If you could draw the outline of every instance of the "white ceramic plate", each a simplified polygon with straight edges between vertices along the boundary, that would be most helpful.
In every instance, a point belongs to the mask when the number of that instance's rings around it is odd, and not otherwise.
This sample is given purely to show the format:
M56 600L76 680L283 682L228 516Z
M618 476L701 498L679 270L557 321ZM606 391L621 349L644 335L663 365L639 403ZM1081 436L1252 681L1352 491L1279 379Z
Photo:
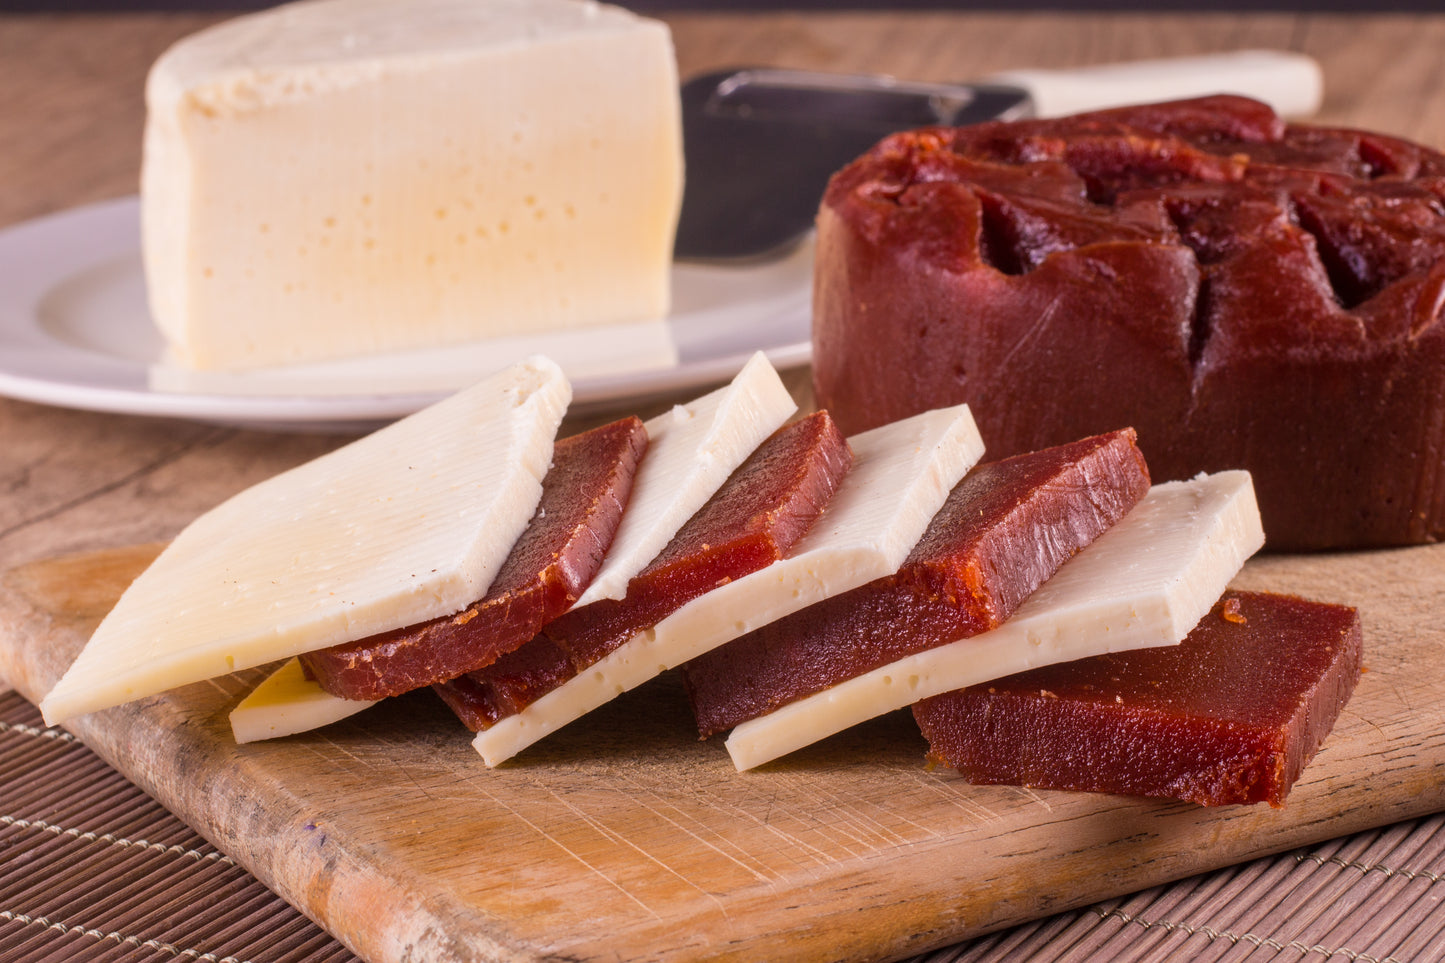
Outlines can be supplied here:
M408 414L439 397L431 394L304 395L171 393L152 389L148 373L162 357L163 343L148 317L139 248L139 202L131 196L51 215L0 231L0 394L36 402L83 409L285 429L339 430L367 427ZM679 355L676 365L634 373L575 379L573 410L604 410L726 380L757 350L764 350L777 368L793 367L808 362L812 253L810 245L781 261L737 267L676 264L673 275L673 312L668 322Z

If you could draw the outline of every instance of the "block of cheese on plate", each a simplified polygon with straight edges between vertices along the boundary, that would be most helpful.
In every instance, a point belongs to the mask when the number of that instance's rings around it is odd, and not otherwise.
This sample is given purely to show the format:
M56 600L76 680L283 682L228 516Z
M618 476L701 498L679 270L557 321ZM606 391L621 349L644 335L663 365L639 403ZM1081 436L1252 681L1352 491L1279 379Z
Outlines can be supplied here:
M667 26L615 7L571 0L307 0L225 22L179 41L156 62L149 75L142 188L143 249L150 307L176 365L196 370L237 371L529 335L625 326L644 355L666 337L671 251L681 192L682 164L679 98L674 55Z
M191 522L125 591L40 707L49 724L201 680L456 612L483 596L538 506L558 427L572 391L556 364L539 358L506 369L451 397L361 439L242 491Z

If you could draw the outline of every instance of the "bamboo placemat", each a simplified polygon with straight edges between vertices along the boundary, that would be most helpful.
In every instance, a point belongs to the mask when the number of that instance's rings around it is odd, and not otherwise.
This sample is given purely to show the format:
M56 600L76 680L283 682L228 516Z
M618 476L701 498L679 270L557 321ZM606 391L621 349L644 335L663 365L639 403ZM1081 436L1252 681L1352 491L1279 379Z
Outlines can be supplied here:
M11 776L0 788L0 963L106 963L193 960L202 963L354 963L354 956L62 730L44 729L37 710L15 692L0 692L0 771ZM1001 961L1348 960L1354 963L1410 963L1445 959L1445 813L1195 877L1051 917L914 959L911 963L997 963Z

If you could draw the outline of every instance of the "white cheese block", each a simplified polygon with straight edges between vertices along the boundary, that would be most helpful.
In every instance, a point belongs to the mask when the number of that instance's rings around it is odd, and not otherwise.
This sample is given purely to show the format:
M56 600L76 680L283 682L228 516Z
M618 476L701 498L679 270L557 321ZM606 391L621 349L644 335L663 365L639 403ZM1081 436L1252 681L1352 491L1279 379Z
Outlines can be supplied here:
M929 697L1043 665L1138 648L1178 644L1214 604L1248 557L1262 546L1264 537L1249 473L1232 471L1155 486L1127 516L1057 571L1004 624L990 632L917 653L736 726L725 743L738 771L753 768L863 721Z
M629 502L603 565L577 603L578 608L602 598L620 599L625 596L628 583L661 551L689 518L698 511L749 455L796 411L796 404L761 351L752 357L730 384L685 405L680 405L646 423L649 442L646 456L638 466Z
M414 415L240 493L193 521L129 587L41 706L48 723L241 669L456 612L482 595L537 507L558 426L570 396L570 387L555 363L540 358L507 370Z
M650 445L635 474L627 507L601 570L577 603L578 607L598 598L623 598L628 582L645 567L745 459L796 410L796 406L766 357L760 352L752 357L730 384L646 422ZM231 720L238 742L290 735L353 715L374 703L338 698L306 678L293 659L260 685L232 714Z
M236 742L242 744L297 734L337 722L376 704L372 701L339 699L329 694L313 681L307 678L299 660L294 658L287 661L254 690L231 712L229 719Z
M477 734L473 744L488 766L496 765L564 725L663 672L747 632L817 602L896 571L958 480L980 459L984 447L967 407L962 406L930 412L875 429L849 440L854 453L854 464L821 516L787 558L713 590L684 605L652 628L633 637L599 662L518 713Z
M200 369L245 369L557 329L656 320L667 315L672 242L681 194L680 110L675 60L667 27L615 7L564 0L307 0L225 22L180 41L155 63L148 78L142 190L143 252L152 314L180 364Z

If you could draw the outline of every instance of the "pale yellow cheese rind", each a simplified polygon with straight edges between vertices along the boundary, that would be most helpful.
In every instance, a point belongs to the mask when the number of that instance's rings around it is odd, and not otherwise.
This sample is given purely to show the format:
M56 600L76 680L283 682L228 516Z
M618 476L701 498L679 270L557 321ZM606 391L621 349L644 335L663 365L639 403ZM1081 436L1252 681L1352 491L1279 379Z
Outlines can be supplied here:
M570 386L555 363L539 358L499 373L458 394L331 453L249 488L191 522L129 587L41 706L48 724L219 675L453 613L482 596L537 507L556 432L570 397Z
M1043 665L1140 648L1178 644L1213 605L1248 558L1263 545L1264 536L1250 476L1244 471L1229 471L1188 481L1157 484L1128 515L1058 570L1005 623L992 631L914 654L737 725L725 742L737 770L751 769L859 723L932 696Z
M375 701L343 699L332 695L307 676L299 660L294 658L287 661L259 685L228 715L235 741L240 744L288 736L322 727L352 716L374 705Z
M660 320L668 311L671 250L681 195L682 153L675 59L667 26L614 7L570 0L310 0L238 18L182 40L158 60L149 75L142 183L143 252L151 311L178 365L207 370L242 370L553 330Z

